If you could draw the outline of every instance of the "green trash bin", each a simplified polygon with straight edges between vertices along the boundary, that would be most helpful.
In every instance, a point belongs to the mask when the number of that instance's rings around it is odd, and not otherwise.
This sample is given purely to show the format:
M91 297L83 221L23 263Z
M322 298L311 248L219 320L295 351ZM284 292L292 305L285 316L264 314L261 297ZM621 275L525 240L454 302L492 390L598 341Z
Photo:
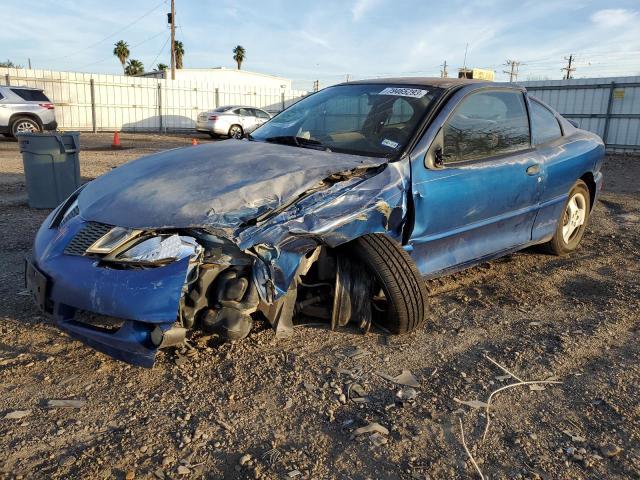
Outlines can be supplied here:
M19 147L22 154L28 197L28 205L33 208L55 208L80 186L79 151L80 153L79 132L68 132L64 133L50 132L42 133L24 133L18 134Z

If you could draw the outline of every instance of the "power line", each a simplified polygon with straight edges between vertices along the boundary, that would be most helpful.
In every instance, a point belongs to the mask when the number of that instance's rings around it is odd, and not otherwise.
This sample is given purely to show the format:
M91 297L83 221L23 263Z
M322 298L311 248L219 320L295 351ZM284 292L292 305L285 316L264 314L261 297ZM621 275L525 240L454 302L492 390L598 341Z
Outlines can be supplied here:
M167 33L164 31L162 31L151 36L142 41L132 45L131 47L132 49L145 43L156 38L161 35ZM95 65L106 62L107 61L113 59L113 56L108 56L110 57L105 57L104 59L84 65L80 67L79 66L79 70Z
M170 39L170 36L167 36L167 38L164 43L158 54L156 56L151 64L152 67L156 65L156 62L162 53L163 53L166 46Z
M141 20L155 11L163 5L167 3L168 0L163 0L163 1L130 23L120 29L116 31L96 42L77 51L67 55L60 57L54 58L48 60L59 60L71 57L77 56L77 54L92 48L100 44L126 30Z

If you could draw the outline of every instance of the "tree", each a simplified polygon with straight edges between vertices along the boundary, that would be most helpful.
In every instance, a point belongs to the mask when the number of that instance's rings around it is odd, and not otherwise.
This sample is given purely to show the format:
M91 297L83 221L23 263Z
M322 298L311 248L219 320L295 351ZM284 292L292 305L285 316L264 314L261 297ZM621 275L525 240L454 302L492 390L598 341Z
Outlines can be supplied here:
M163 63L158 63L156 67L156 71L165 71L169 68L168 67L167 65Z
M233 50L234 55L233 58L236 61L238 70L242 69L241 68L241 65L244 60L246 56L246 52L243 46L237 45Z
M126 75L125 65L130 53L128 44L123 40L121 40L116 43L114 48L113 53L119 60L121 63Z
M128 61L128 62L125 68L125 74L131 76L138 75L144 73L144 67L142 62L136 59L132 59Z
M182 69L183 67L183 57L185 52L184 49L183 43L180 41L174 41L176 69Z
M20 69L18 68L23 68L23 66L14 64L11 60L7 60L6 62L0 62L0 68L15 68Z

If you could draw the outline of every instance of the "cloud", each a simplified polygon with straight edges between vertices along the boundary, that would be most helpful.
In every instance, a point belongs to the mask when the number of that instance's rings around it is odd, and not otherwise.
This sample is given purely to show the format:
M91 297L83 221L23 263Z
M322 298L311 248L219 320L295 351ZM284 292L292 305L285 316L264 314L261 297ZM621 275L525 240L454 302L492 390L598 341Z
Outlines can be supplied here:
M377 0L357 0L351 9L352 14L353 16L353 20L357 22L364 16L366 12L370 10L378 3Z
M607 28L618 27L623 25L633 20L638 14L637 12L625 9L604 9L596 12L591 15L591 21L599 26Z
M325 39L309 32L305 30L298 31L298 33L302 39L312 43L326 48L330 48L329 42Z

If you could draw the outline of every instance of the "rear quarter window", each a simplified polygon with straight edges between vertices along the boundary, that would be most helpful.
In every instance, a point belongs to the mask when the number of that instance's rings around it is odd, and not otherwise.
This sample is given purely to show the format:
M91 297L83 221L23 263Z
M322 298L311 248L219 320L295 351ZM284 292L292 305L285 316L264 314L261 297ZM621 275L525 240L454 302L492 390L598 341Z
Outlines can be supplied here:
M538 145L543 144L560 138L562 134L558 121L553 113L541 104L532 99L530 103L531 109L531 117L533 140L533 144Z
M26 89L12 88L11 91L26 101L50 102L49 98L45 95L43 91Z

